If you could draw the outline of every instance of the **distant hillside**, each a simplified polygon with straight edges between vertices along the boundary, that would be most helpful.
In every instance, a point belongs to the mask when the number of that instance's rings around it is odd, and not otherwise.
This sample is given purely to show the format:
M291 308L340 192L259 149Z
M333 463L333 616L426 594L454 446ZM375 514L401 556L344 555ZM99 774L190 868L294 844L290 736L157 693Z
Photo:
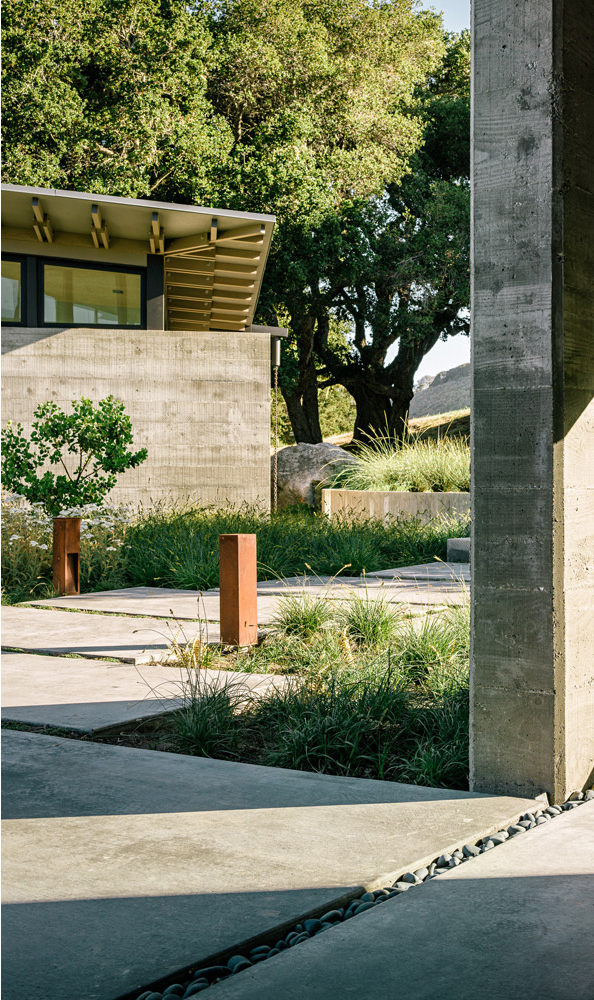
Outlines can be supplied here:
M447 371L440 373L433 378L426 376L418 383L410 408L409 415L414 418L466 409L470 406L470 365L467 363Z

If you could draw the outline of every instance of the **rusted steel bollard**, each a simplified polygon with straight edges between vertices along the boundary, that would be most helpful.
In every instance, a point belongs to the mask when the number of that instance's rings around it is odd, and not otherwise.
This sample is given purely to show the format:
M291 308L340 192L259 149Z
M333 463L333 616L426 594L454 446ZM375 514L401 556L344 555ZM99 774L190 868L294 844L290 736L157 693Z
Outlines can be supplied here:
M255 534L225 534L219 536L220 623L221 643L236 646L254 645L257 641L257 542Z
M80 593L80 531L81 521L80 517L56 517L53 521L53 581L54 589L61 595L75 595Z

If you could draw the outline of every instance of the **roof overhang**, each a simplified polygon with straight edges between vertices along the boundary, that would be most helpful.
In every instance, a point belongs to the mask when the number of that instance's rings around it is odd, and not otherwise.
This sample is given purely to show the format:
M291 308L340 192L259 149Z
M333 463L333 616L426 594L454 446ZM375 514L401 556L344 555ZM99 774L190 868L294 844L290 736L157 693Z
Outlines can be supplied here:
M275 216L66 191L2 184L2 239L14 243L31 243L31 254L43 247L43 252L68 257L68 247L92 252L95 259L117 260L117 255L150 254L164 258L164 279L166 324L169 329L200 330L212 329L243 330L252 325L275 222Z

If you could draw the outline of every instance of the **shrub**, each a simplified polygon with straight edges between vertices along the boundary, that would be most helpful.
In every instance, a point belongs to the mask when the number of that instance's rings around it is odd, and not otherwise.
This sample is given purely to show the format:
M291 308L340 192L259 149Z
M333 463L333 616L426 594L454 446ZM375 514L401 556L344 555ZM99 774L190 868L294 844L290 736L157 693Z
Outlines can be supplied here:
M36 409L30 439L26 438L21 423L14 428L10 422L2 432L2 465L3 487L18 493L32 503L41 505L47 513L57 516L67 507L96 503L102 500L116 482L118 474L143 462L147 456L146 448L134 453L126 447L132 443L131 423L121 402L110 396L95 405L86 398L72 402L72 412L67 414L51 401L39 405ZM63 474L41 469L48 464L51 468L61 466Z

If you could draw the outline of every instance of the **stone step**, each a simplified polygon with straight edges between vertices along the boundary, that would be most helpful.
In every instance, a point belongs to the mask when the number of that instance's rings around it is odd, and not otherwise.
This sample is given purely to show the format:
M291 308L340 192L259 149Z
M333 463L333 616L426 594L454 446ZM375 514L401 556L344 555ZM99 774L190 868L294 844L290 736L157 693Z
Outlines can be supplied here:
M453 538L447 540L447 561L451 563L460 563L462 564L470 562L470 538Z

